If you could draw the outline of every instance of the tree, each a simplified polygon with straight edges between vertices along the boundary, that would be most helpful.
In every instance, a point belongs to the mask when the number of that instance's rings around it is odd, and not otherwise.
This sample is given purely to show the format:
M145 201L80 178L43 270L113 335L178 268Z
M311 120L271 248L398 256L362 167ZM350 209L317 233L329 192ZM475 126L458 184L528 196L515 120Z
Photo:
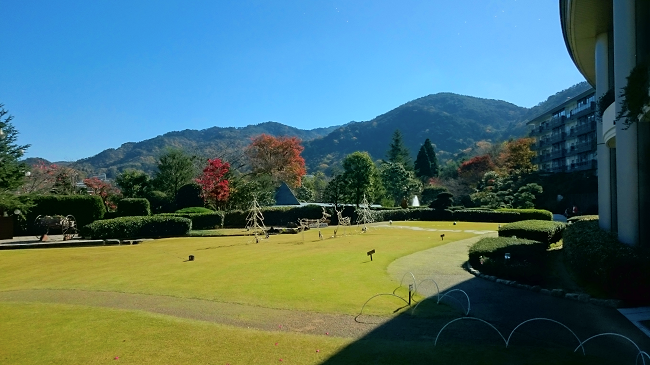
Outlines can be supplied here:
M477 185L485 173L494 169L495 165L489 155L484 155L482 156L477 156L473 158L468 161L462 163L458 169L458 177L464 181L468 185L473 187Z
M304 159L300 155L304 148L300 143L301 141L295 137L275 137L263 134L253 139L251 143L246 149L246 153L251 163L253 173L257 175L264 174L271 176L273 181L276 183L283 181L293 188L300 186L302 176L306 174L305 163Z
M423 145L426 151L427 157L429 158L431 175L429 176L432 177L438 177L439 173L439 167L437 157L433 146L429 138L428 137L425 141L424 145Z
M519 139L506 142L500 157L503 164L509 171L513 171L517 170L523 173L529 173L535 171L535 166L532 162L533 157L535 157L535 152L531 150L531 146L534 140L531 138L521 138Z
M275 202L274 196L275 188L270 176L266 175L252 176L243 176L236 173L231 173L229 180L229 189L230 193L229 198L226 204L226 209L236 209L243 210L248 209L253 199L257 199L258 203L263 206L273 205Z
M343 169L344 167L343 179L345 183L345 189L348 200L358 207L364 196L364 194L368 196L373 196L380 187L379 175L370 155L366 152L357 152L347 155L343 161Z
M229 163L221 161L221 159L216 158L214 159L209 159L207 166L203 169L203 173L196 181L201 187L202 191L202 195L206 203L211 207L216 208L222 203L228 200L230 194L229 185L229 181L224 177L228 174L230 167Z
M329 182L323 192L323 196L322 198L323 202L331 203L337 206L345 201L346 184L344 180L343 175L337 175L331 180Z
M327 180L324 173L320 171L311 176L307 175L303 177L302 182L302 187L309 189L312 193L312 198L308 201L319 202L323 202L323 194L328 184ZM300 194L301 188L298 189L298 194ZM297 198L300 199L300 197Z
M4 105L0 103L0 213L4 211L25 207L24 203L20 201L15 193L20 186L24 183L25 178L25 174L28 169L25 163L18 161L24 154L29 145L20 145L16 144L18 132L11 122L13 118L3 107Z
M109 183L111 182L104 181L96 177L91 178L83 179L83 182L89 190L91 195L97 195L101 197L107 209L107 210L114 211L117 207L116 202L120 195L120 190Z
M172 199L174 199L180 187L192 181L195 176L195 171L193 162L195 158L187 154L183 151L179 149L169 149L159 158L158 167L153 183L159 190L163 192Z
M430 139L427 138L424 143L421 147L416 158L414 169L417 177L423 181L427 181L431 178L438 176L439 169L436 155L432 145Z
M408 148L404 145L403 138L401 133L398 128L394 133L390 145L389 149L387 152L387 157L389 162L402 164L404 166L408 168L413 165Z
M382 182L387 194L392 198L396 205L398 205L405 199L409 198L421 189L421 184L414 176L413 172L406 170L403 165L388 162L383 165L381 171L381 176Z
M141 198L145 196L147 191L151 188L151 178L144 172L132 169L128 169L115 177L116 185L122 190L122 195L126 198Z

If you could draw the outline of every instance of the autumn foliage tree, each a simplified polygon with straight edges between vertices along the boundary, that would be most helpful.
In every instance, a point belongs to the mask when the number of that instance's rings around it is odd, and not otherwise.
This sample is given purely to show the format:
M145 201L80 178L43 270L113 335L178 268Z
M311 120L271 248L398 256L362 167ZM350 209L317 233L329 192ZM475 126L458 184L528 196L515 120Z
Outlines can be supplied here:
M488 155L484 155L480 156L477 156L469 160L462 163L458 169L458 177L462 180L467 184L471 186L476 186L486 172L491 171L495 169L495 165L490 156Z
M209 159L207 165L203 170L202 175L195 181L201 186L202 194L205 202L209 205L216 208L219 204L227 201L230 194L229 181L225 178L229 171L231 165L227 162L223 162L219 157L214 159Z
M523 173L529 173L535 170L535 166L532 162L533 157L535 156L535 152L531 150L531 146L534 140L531 138L523 138L506 142L500 157L503 165L510 171L514 171L516 170Z
M301 141L295 137L275 137L263 134L253 139L251 143L247 148L246 153L250 160L252 168L254 174L262 175L265 174L271 176L275 182L284 181L291 187L295 188L301 186L301 178L306 174L305 161L300 155L304 148L300 143Z
M101 197L108 210L114 210L117 208L116 201L121 193L119 189L115 187L111 184L96 177L88 178L83 180L84 185L88 188L91 195L97 195Z

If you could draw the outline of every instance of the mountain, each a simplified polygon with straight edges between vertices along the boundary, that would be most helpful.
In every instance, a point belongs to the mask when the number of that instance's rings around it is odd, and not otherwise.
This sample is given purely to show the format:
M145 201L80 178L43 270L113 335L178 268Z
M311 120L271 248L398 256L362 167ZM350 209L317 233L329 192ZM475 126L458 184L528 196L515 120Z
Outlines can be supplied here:
M426 138L430 138L441 162L473 147L480 141L498 142L511 138L524 137L528 132L528 121L590 88L585 81L555 94L531 108L520 107L508 102L447 93L429 95L406 103L369 121L355 122L333 127L304 130L273 122L269 122L237 128L231 127L214 127L202 130L187 130L171 132L140 142L128 142L118 148L105 150L94 156L73 162L56 163L69 165L93 175L104 173L111 177L128 168L139 169L151 174L155 171L157 158L168 147L183 148L186 152L203 157L221 157L233 162L242 160L242 153L252 137L265 133L276 136L295 136L303 140L304 149L303 153L309 172L320 170L330 171L348 154L355 151L368 151L374 159L384 159L392 134L396 129L400 129L413 158Z
M307 160L308 171L325 170L334 165L349 153L360 150L369 152L374 159L383 159L394 131L399 128L403 135L405 144L409 149L413 158L426 138L430 138L436 149L436 153L443 156L458 152L469 147L482 140L497 142L511 136L510 129L524 118L528 109L504 101L485 99L448 93L439 93L414 100L400 106L367 122L350 123L338 128L327 136L306 142L303 157Z
M305 141L326 135L338 126L308 130L304 130L288 126L275 122L267 122L238 128L232 127L214 127L202 130L188 130L170 132L141 142L130 142L122 144L119 148L105 150L94 156L76 161L73 165L76 168L96 174L105 173L110 177L114 177L117 173L129 168L141 170L151 174L155 171L157 159L168 147L180 148L191 154L206 158L223 157L229 160L234 159L239 159L243 150L249 143L251 138L264 133L276 136L296 136Z

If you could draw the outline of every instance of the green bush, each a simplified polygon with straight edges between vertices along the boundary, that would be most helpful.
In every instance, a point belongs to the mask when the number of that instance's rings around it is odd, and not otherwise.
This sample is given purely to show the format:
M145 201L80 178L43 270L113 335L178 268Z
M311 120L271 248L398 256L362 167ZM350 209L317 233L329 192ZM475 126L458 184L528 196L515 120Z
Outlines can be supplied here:
M532 284L536 284L543 281L543 274L547 259L546 244L541 242L519 238L503 237L484 237L469 248L469 261L472 266L483 273L500 277L506 279L519 281ZM510 256L509 260L505 258L507 252Z
M286 226L292 223L297 223L299 219L303 218L310 219L317 219L322 217L322 207L318 205L306 205L298 207L266 207L262 208L262 214L264 217L264 223L267 227L276 226ZM234 210L225 213L224 223L224 227L229 228L241 228L245 227L247 223L246 219L250 211ZM330 220L330 224L336 224L336 215L331 208L326 208L327 212L331 215ZM349 216L349 210L347 206L343 216Z
M463 210L459 210L453 211L453 220L457 221L476 222L487 222L506 223L518 221L521 216L519 212L513 211L496 211L492 210L488 211L484 210L471 210L465 209Z
M495 211L515 212L519 212L521 220L538 220L553 221L553 213L547 210L537 209L512 209L500 208Z
M109 239L113 238L122 239L145 238L172 237L183 236L188 234L192 226L191 220L186 218L165 216L144 216L142 217L121 217L113 219L96 221L81 228L80 233L84 238L101 239Z
M185 207L187 208L180 209L175 212L176 213L213 213L216 211L203 207Z
M562 239L562 235L566 226L564 223L560 222L536 220L526 220L507 224L501 227L498 232L499 237L514 237L528 239L542 242L548 245L557 242Z
M650 268L647 264L650 259L648 252L641 251L619 242L615 236L600 229L598 220L581 220L567 226L563 241L563 249L566 263L580 280L611 297L621 299L631 304L650 304Z
M147 216L151 215L150 205L148 200L144 198L126 198L119 201L118 205L117 210L119 216Z
M158 214L155 216L172 217L178 217L190 219L192 222L192 230L207 230L219 228L223 228L224 218L224 212L217 212L211 211L208 213L164 213Z
M596 215L582 215L580 216L575 216L567 219L568 224L569 223L573 223L579 221L580 221L598 220L600 216Z
M26 218L28 223L33 223L38 215L60 215L65 216L70 215L74 216L79 227L83 226L103 218L106 212L105 206L102 200L99 196L80 195L38 195L33 197L33 201L34 205L27 214Z

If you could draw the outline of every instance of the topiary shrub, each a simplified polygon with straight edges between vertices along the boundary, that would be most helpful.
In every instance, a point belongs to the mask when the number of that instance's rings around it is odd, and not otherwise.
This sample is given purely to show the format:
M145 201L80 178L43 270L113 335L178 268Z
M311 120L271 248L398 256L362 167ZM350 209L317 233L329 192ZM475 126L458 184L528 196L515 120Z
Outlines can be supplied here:
M483 273L500 277L506 279L519 281L532 284L538 284L544 280L543 276L544 268L547 259L546 244L542 242L519 238L503 237L484 237L469 248L469 261L472 266ZM506 254L510 255L506 260Z
M143 216L141 217L121 217L113 219L97 221L82 227L80 233L84 238L101 239L115 239L152 238L186 236L192 228L191 220L186 218L166 216Z
M501 227L498 232L499 237L513 237L528 239L542 242L548 245L557 242L562 239L562 235L566 226L564 223L551 221L530 220L526 220L507 224Z
M202 197L202 190L201 186L196 183L189 183L179 188L178 192L176 193L175 200L175 205L176 209L183 209L181 208L204 206L204 200Z
M208 208L202 207L185 207L187 208L180 209L175 212L176 213L182 213L180 214L187 213L214 213L215 211Z
M518 221L521 216L519 212L513 211L476 210L463 209L465 210L459 210L453 211L453 220L471 222L489 222L506 223Z
M119 201L117 209L118 215L123 217L126 216L147 216L151 215L151 211L149 201L144 198L126 198Z
M83 226L103 218L106 211L105 205L99 196L79 195L37 195L32 198L34 205L27 214L26 219L30 224L34 222L37 216L42 215L60 215L65 216L70 215L74 216L79 227Z
M512 212L518 212L520 220L538 220L553 221L553 213L547 210L537 209L512 209L500 208L495 211Z
M192 222L192 230L207 230L212 229L223 228L224 218L224 212L217 212L211 211L208 213L162 213L155 216L174 217L180 217L190 219Z
M600 216L596 215L581 215L579 216L575 216L567 219L568 224L569 223L573 223L579 221L583 221L598 220Z
M647 264L650 259L648 252L639 250L619 242L615 236L601 229L597 220L581 220L567 226L563 241L563 249L566 263L577 277L590 286L610 297L621 299L632 305L646 305L650 303L650 268Z

